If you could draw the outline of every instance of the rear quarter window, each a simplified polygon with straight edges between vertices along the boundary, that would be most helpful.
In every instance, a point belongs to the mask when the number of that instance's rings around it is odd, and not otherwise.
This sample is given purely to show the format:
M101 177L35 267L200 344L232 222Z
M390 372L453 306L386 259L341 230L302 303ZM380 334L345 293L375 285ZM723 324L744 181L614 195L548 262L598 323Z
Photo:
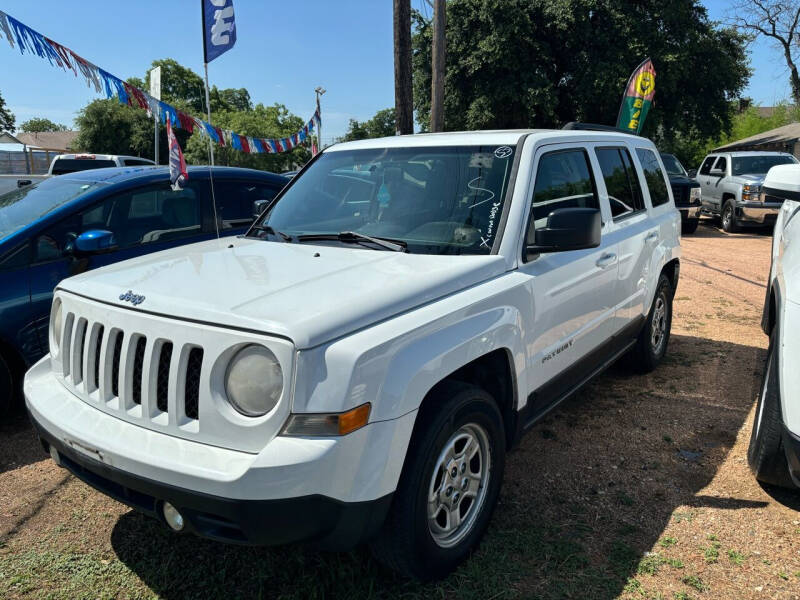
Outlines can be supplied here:
M666 178L664 173L654 152L648 149L642 148L637 148L636 150L649 191L653 207L661 206L668 203L670 199L668 190L666 184Z

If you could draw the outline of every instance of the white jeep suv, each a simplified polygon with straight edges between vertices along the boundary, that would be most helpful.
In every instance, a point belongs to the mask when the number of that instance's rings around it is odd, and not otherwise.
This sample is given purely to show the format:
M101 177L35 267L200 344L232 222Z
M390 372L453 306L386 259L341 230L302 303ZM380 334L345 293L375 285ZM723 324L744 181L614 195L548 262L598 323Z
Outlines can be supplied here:
M748 453L749 464L757 479L765 483L787 487L800 487L800 373L794 363L800 353L800 275L800 165L793 164L773 167L767 174L763 186L763 200L780 206L775 224L772 251L772 260L761 327L770 338L769 348Z
M28 372L24 387L28 410L44 445L57 462L94 487L178 529L220 540L260 544L308 541L342 549L369 540L381 561L422 579L444 575L468 555L485 532L502 484L505 454L535 421L627 352L640 370L652 370L666 353L679 266L681 224L658 153L650 140L613 131L571 129L431 134L350 142L325 149L279 194L245 236L205 242L142 257L65 280L57 287L52 310L49 355Z

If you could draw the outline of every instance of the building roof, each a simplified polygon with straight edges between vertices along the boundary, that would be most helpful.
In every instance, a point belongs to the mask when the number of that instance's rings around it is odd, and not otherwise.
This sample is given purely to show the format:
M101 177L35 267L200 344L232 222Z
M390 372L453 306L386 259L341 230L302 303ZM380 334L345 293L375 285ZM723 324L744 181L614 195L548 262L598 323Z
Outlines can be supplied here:
M792 143L800 139L800 123L795 122L736 141L717 148L714 151L725 151L755 147L762 145L780 143Z
M25 133L17 133L15 137L22 143L31 146L36 146L52 150L68 151L73 149L73 143L79 132L77 131L49 131L47 132Z

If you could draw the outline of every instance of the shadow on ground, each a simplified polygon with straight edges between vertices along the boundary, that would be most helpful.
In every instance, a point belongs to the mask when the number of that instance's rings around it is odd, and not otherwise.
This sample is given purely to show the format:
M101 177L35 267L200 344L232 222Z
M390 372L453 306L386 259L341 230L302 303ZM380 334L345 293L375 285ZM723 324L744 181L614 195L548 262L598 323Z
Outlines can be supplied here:
M20 414L11 417L6 421L0 424L0 474L28 465L48 458L42 448L26 415Z
M754 239L766 237L771 237L773 228L770 226L750 226L741 229L736 233L727 233L722 230L720 226L719 221L711 218L701 218L698 229L693 234L686 234L687 237L708 238L725 238L738 239L745 238Z
M501 500L481 549L455 573L441 583L423 585L403 579L376 564L365 549L336 554L295 547L271 549L234 547L169 533L161 524L131 512L119 519L112 533L112 545L119 558L159 596L170 599L186 597L279 597L284 598L441 597L456 595L460 598L591 598L597 600L617 598L672 519L688 519L707 508L741 511L764 507L766 502L712 496L703 491L725 459L756 398L764 351L758 348L686 336L673 336L666 362L649 376L633 375L618 365L537 425L509 456Z

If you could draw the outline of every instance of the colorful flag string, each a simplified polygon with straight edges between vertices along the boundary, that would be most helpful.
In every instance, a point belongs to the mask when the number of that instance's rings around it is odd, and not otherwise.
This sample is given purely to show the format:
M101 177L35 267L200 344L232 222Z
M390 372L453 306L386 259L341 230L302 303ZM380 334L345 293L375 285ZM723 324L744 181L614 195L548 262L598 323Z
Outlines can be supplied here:
M181 128L191 133L196 132L209 137L219 146L228 146L247 153L278 153L290 151L305 142L321 121L318 107L311 119L297 132L287 137L271 139L244 136L228 130L224 130L198 118L192 116L164 102L157 100L142 90L120 79L81 57L70 49L46 37L0 10L0 39L5 37L12 49L17 45L21 53L32 53L65 70L72 70L76 77L81 74L89 87L109 98L116 97L120 103L145 110L158 116L164 125L169 120L173 126Z

